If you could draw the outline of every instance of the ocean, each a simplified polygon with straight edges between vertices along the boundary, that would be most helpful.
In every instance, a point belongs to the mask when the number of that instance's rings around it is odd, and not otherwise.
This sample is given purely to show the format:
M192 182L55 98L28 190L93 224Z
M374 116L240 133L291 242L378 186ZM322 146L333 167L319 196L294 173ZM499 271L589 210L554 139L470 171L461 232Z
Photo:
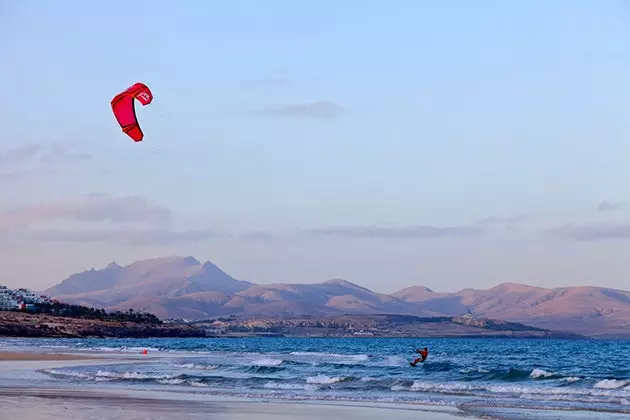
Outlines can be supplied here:
M42 369L36 386L53 382L70 386L93 387L124 386L264 399L348 401L454 406L474 415L500 416L513 410L553 410L559 413L585 409L599 414L630 413L630 341L523 339L471 339L327 338L192 338L188 339L5 339L0 342L2 348L37 348L57 351L77 351L139 354L145 348L150 356L160 355L158 359L140 363L124 361L99 365ZM415 357L414 348L430 347L427 361L413 368L408 365Z

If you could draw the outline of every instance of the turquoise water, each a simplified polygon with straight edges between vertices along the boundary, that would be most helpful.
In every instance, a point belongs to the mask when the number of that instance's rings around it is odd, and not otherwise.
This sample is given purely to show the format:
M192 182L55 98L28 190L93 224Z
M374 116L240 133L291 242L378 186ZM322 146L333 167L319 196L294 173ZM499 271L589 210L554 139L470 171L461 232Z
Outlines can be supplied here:
M351 338L338 339L308 338L191 339L8 339L0 341L4 347L33 347L72 351L81 350L129 353L137 353L146 348L150 355L160 355L156 361L83 367L47 369L43 371L47 380L82 386L130 386L247 397L316 400L394 402L398 403L455 406L468 411L479 413L512 409L550 409L558 411L589 410L596 412L630 413L630 341L478 339L397 339ZM426 362L412 369L408 364L414 357L414 348L429 346L430 354Z

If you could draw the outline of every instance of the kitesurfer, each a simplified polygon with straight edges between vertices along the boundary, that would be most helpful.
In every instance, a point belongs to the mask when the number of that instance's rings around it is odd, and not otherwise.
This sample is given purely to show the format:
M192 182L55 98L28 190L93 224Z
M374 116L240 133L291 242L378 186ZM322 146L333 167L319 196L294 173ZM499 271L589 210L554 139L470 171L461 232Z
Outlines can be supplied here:
M421 357L417 358L412 362L410 362L410 366L414 367L418 364L416 363L421 363L425 361L428 356L429 351L427 347L426 346L423 350L417 349L416 348L416 353L420 354Z

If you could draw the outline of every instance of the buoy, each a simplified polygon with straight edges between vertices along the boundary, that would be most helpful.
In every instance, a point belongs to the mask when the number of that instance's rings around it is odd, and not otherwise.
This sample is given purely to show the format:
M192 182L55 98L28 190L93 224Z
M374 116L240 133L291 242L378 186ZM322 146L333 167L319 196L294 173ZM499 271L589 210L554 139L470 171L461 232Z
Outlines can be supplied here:
M148 354L147 348L146 350L145 348L142 352L142 354Z

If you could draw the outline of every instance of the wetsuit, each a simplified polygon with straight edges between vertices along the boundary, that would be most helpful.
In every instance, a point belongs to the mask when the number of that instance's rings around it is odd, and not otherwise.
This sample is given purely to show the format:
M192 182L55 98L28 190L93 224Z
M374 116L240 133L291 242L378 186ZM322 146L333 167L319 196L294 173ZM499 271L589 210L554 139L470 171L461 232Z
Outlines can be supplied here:
M413 367L414 367L418 364L416 363L424 362L428 356L428 348L426 348L422 350L417 349L416 351L421 357L419 358L417 358L412 362L409 364Z

